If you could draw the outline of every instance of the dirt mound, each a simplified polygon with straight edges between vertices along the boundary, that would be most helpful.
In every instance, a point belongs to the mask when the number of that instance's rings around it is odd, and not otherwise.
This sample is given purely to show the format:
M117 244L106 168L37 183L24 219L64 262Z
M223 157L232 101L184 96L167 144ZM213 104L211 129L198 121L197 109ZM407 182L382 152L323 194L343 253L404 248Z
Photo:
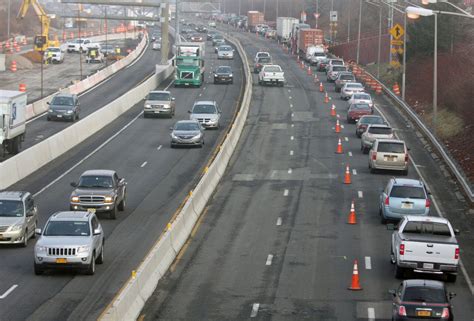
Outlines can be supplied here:
M27 69L33 69L34 67L33 63L28 59L24 57L21 55L15 54L11 54L13 55L7 55L6 58L6 62L7 66L10 66L12 61L16 61L17 67L18 70Z

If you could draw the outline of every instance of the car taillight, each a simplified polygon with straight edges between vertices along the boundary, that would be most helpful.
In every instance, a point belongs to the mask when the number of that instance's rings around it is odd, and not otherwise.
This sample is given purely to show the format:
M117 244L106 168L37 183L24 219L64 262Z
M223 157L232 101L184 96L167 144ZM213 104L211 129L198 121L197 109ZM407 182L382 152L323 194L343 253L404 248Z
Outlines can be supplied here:
M454 260L455 258L456 260L459 259L460 254L460 250L461 249L457 248L455 250Z
M405 162L408 162L409 158L408 153L406 153L405 156Z
M425 207L428 208L429 208L431 204L430 199L427 198L425 202Z
M406 309L405 307L401 305L400 307L399 305L398 311L398 315L401 316L407 316Z
M387 206L391 205L390 204L389 197L388 195L385 199L384 204Z
M441 318L449 318L450 316L449 309L447 308L443 308L443 309L442 313Z
M374 151L372 154L372 160L374 160L375 162L376 158L376 154Z
M261 67L261 64L257 64L257 67Z
M404 244L400 244L399 253L400 255L404 255L405 250L405 246Z

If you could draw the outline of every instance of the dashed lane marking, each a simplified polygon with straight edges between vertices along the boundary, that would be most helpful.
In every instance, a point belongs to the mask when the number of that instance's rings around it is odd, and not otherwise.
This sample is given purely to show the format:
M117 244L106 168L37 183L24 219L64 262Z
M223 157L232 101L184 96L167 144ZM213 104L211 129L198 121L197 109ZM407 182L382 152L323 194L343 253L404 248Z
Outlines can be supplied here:
M371 262L371 258L370 256L366 256L365 259L365 267L367 270L371 270L372 269Z
M5 292L0 296L0 299L4 299L18 287L18 285L16 284L14 285L13 285Z
M292 136L291 135L290 140L294 140L294 136Z
M349 157L352 157L353 156L352 152L349 151L348 154Z
M290 152L290 156L293 156L294 155L294 151L292 149Z
M353 175L357 175L357 173L356 169L353 169L352 171Z
M291 174L292 172L292 168L289 168L288 170L288 174Z
M288 196L289 192L288 188L287 190L286 188L283 193L284 196Z
M293 104L290 104L290 108L293 108Z
M280 217L278 217L276 224L277 226L281 226L282 224L282 218Z
M140 167L142 168L146 166L147 165L147 161L146 161L142 163Z
M375 309L371 307L369 307L368 310L368 320L371 321L375 321Z
M266 265L269 266L272 264L273 256L272 254L269 254L266 261Z
M294 124L291 124L291 127L294 127Z
M347 143L349 141L348 137L344 137L344 139Z
M363 198L363 191L358 191L358 196L359 198Z
M254 303L252 307L251 313L250 316L251 318L255 318L257 316L259 308L259 303Z

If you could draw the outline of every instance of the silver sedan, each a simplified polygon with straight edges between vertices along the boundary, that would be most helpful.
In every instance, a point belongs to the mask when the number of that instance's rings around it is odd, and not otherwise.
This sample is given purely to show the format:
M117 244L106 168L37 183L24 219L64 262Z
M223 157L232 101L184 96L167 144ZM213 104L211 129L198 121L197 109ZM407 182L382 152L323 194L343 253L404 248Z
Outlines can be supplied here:
M369 104L370 107L374 107L374 104L370 94L366 93L355 93L349 98L348 103L348 107L352 104L357 104L362 103Z
M352 82L348 82L344 84L341 90L341 94L340 95L341 99L346 100L350 98L353 94L358 93L364 92L365 89L361 83Z
M177 146L194 146L203 147L204 143L204 135L205 128L196 120L181 120L176 123L171 129L171 141L170 145L172 149Z

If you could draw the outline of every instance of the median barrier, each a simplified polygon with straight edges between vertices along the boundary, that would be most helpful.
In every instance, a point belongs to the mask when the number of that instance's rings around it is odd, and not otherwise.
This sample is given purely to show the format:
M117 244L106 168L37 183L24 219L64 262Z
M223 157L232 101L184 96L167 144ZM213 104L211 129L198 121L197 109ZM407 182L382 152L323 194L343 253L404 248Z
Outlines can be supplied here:
M116 296L99 317L101 321L136 320L144 304L154 291L162 275L164 275L189 237L194 226L205 207L226 169L242 131L247 117L252 93L252 84L250 70L246 55L240 43L232 37L227 37L229 41L236 46L242 59L245 73L245 88L239 112L218 152L193 190L178 213L173 219L138 268L136 276L129 279ZM141 285L140 293L136 293L137 284Z

